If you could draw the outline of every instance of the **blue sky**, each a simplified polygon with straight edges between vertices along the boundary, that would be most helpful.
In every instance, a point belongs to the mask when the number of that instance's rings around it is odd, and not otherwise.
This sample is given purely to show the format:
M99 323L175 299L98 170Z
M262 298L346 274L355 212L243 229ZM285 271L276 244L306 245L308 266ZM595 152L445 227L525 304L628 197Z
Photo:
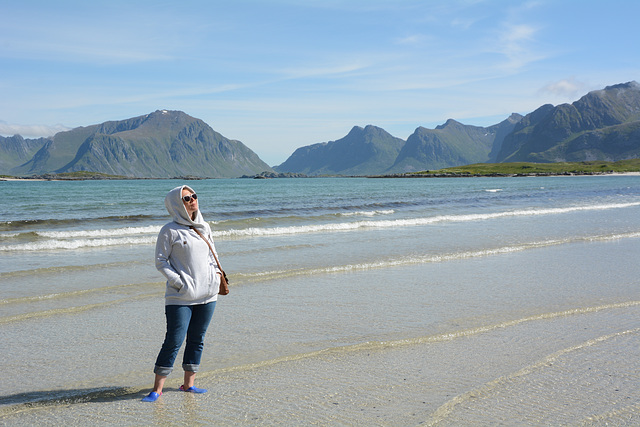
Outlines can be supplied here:
M640 81L639 29L640 1L538 0L527 1L507 0L229 0L131 1L0 0L0 135L46 136L61 130L144 115L159 109L179 110L200 119L228 138L240 140L271 165L282 164L297 147L343 138L353 126L376 125L405 140L418 126L433 128L451 118L470 125L489 126L503 120L513 112L525 114L546 103L557 104L574 101L591 90L633 80Z

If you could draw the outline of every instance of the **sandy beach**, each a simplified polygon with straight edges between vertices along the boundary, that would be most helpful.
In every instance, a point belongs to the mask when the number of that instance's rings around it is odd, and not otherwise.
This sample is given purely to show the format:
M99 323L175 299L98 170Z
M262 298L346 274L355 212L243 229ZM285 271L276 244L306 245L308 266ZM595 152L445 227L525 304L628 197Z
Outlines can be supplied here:
M292 355L272 356L256 362L240 363L229 343L245 338L248 318L241 319L241 310L256 314L255 322L266 321L261 302L281 314L284 324L298 325L286 311L286 298L278 305L260 298L253 286L232 288L232 297L246 307L228 308L216 319L210 359L198 378L198 386L210 390L204 395L188 395L177 390L181 382L180 370L168 380L164 395L154 405L140 402L150 389L141 383L146 363L137 359L128 361L136 371L137 380L127 374L109 379L129 386L91 388L91 382L80 382L65 394L44 392L22 393L0 399L5 406L0 413L2 425L57 425L63 420L66 425L194 425L334 425L357 426L439 425L446 426L473 425L539 426L562 425L602 425L631 426L640 424L640 299L623 298L634 293L634 286L617 284L584 306L572 303L571 290L582 286L584 295L591 295L600 285L587 279L612 260L636 253L633 241L623 243L603 243L549 249L537 254L547 260L562 252L567 261L540 269L528 253L476 260L472 265L462 261L375 272L349 273L349 282L356 288L370 282L373 273L384 280L399 280L395 296L387 295L385 306L395 312L400 305L413 314L427 294L415 293L415 308L404 299L421 275L440 285L427 292L434 303L444 298L449 276L465 281L481 272L512 268L523 273L513 280L535 283L564 271L576 276L571 280L565 279L567 294L551 295L552 282L531 291L530 302L511 312L472 315L475 297L459 302L467 309L468 317L461 312L441 333L405 337L329 346ZM340 292L341 273L313 281L333 295ZM297 279L279 281L278 288L285 295L295 295ZM581 258L592 267L578 273L569 266ZM514 285L508 276L494 278L496 289ZM344 319L349 309L336 307L329 312L337 320ZM252 333L250 341L237 343L239 351L257 338ZM261 347L274 339L267 334ZM119 358L125 362L129 353L122 353ZM557 311L540 309L557 305ZM342 320L345 330L350 329L348 321ZM307 336L321 332L308 330Z
M512 325L498 324L464 332L455 336L443 335L393 342L374 342L273 360L268 363L247 365L211 371L200 377L199 385L211 391L204 395L186 395L176 390L180 380L173 378L158 404L146 405L139 402L146 389L113 389L111 395L85 396L77 402L71 397L68 404L51 408L25 406L24 411L1 419L4 425L55 425L60 418L72 425L109 424L112 416L122 425L194 425L204 421L209 425L343 425L356 426L438 425L447 426L470 425L638 425L640 421L640 382L637 375L640 370L640 331L637 320L640 315L640 302L608 307L594 307L580 314L556 313L519 321Z

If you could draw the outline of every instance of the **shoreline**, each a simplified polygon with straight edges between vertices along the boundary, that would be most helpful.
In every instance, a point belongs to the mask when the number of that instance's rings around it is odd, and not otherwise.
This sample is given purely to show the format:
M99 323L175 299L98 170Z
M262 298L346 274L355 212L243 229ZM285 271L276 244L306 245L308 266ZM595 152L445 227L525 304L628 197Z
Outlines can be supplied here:
M628 172L545 172L523 173L443 173L423 174L419 173L411 174L384 175L366 176L369 178L468 178L519 177L552 177L575 176L640 176L640 172L634 171L630 171Z
M446 173L422 174L418 173L412 174L376 175L348 176L307 176L303 178L323 178L329 177L342 178L490 178L513 177L552 177L575 176L640 176L640 172L636 171L631 171L627 172L565 172L549 173L545 172L537 173L516 173L512 174L502 173L475 174L471 173ZM220 179L222 178L196 177L173 177L169 178L129 177L50 177L34 176L36 177L0 177L0 182L4 181L9 182L31 182L54 181L76 181L99 180L197 180ZM227 178L230 179L246 179L246 177ZM287 179L296 178L301 178L303 177L287 177ZM264 178L267 179L275 179L273 178Z

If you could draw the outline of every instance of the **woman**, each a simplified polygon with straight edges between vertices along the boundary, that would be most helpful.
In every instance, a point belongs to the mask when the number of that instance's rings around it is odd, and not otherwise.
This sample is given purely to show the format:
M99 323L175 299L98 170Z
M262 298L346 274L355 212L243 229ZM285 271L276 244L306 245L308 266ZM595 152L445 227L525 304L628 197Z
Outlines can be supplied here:
M173 220L162 228L159 233L156 246L156 267L166 278L165 309L167 328L165 339L157 358L154 370L155 378L153 391L142 400L152 402L157 400L161 394L166 378L172 371L175 358L186 336L186 344L183 357L184 383L179 389L186 392L201 393L208 391L194 386L195 376L200 364L205 334L215 308L220 282L221 272L207 244L196 231L209 240L214 250L210 227L204 220L198 208L197 194L189 187L184 185L175 188L168 193L165 199L165 205Z

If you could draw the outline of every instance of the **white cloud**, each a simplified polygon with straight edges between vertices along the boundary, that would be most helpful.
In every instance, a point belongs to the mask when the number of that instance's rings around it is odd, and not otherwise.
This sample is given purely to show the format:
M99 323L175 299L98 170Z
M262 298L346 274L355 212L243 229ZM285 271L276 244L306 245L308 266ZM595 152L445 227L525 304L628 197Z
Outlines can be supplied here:
M460 16L454 18L451 22L451 26L457 29L468 30L472 28L479 20L483 19L483 17L475 16L477 17L458 17Z
M123 13L121 7L114 5L102 5L98 2L75 7L64 8L55 2L42 2L36 13L28 5L18 6L9 10L0 31L0 56L6 58L90 64L138 64L148 62L162 62L175 60L184 48L186 39L193 36L197 29L196 25L187 25L165 8L145 8L132 2L127 7L127 13Z
M506 12L506 18L498 27L498 35L495 46L495 51L504 56L508 61L501 67L512 72L520 72L528 65L532 63L546 58L546 55L540 52L539 46L536 45L538 41L537 37L543 27L540 24L531 22L531 11L542 4L537 1L528 1L521 4L508 8Z
M564 98L573 98L586 92L588 85L578 81L572 76L572 77L548 84L541 88L540 92L544 94L550 94L557 97Z
M47 137L55 135L56 133L69 130L70 128L60 124L52 126L46 125L22 125L10 124L0 121L0 135L12 136L17 134L29 138Z
M402 45L413 45L419 43L425 39L425 36L421 34L416 34L401 38L400 38L396 40L396 43Z
M531 25L525 24L507 24L500 38L500 42L499 51L508 59L507 68L519 69L530 63L543 58L537 54L530 48L530 44L534 41L534 37L538 29Z
M360 63L349 63L345 64L341 64L315 67L313 66L305 68L284 68L279 71L285 75L287 79L293 79L330 76L346 74L358 71L368 67L368 64Z

